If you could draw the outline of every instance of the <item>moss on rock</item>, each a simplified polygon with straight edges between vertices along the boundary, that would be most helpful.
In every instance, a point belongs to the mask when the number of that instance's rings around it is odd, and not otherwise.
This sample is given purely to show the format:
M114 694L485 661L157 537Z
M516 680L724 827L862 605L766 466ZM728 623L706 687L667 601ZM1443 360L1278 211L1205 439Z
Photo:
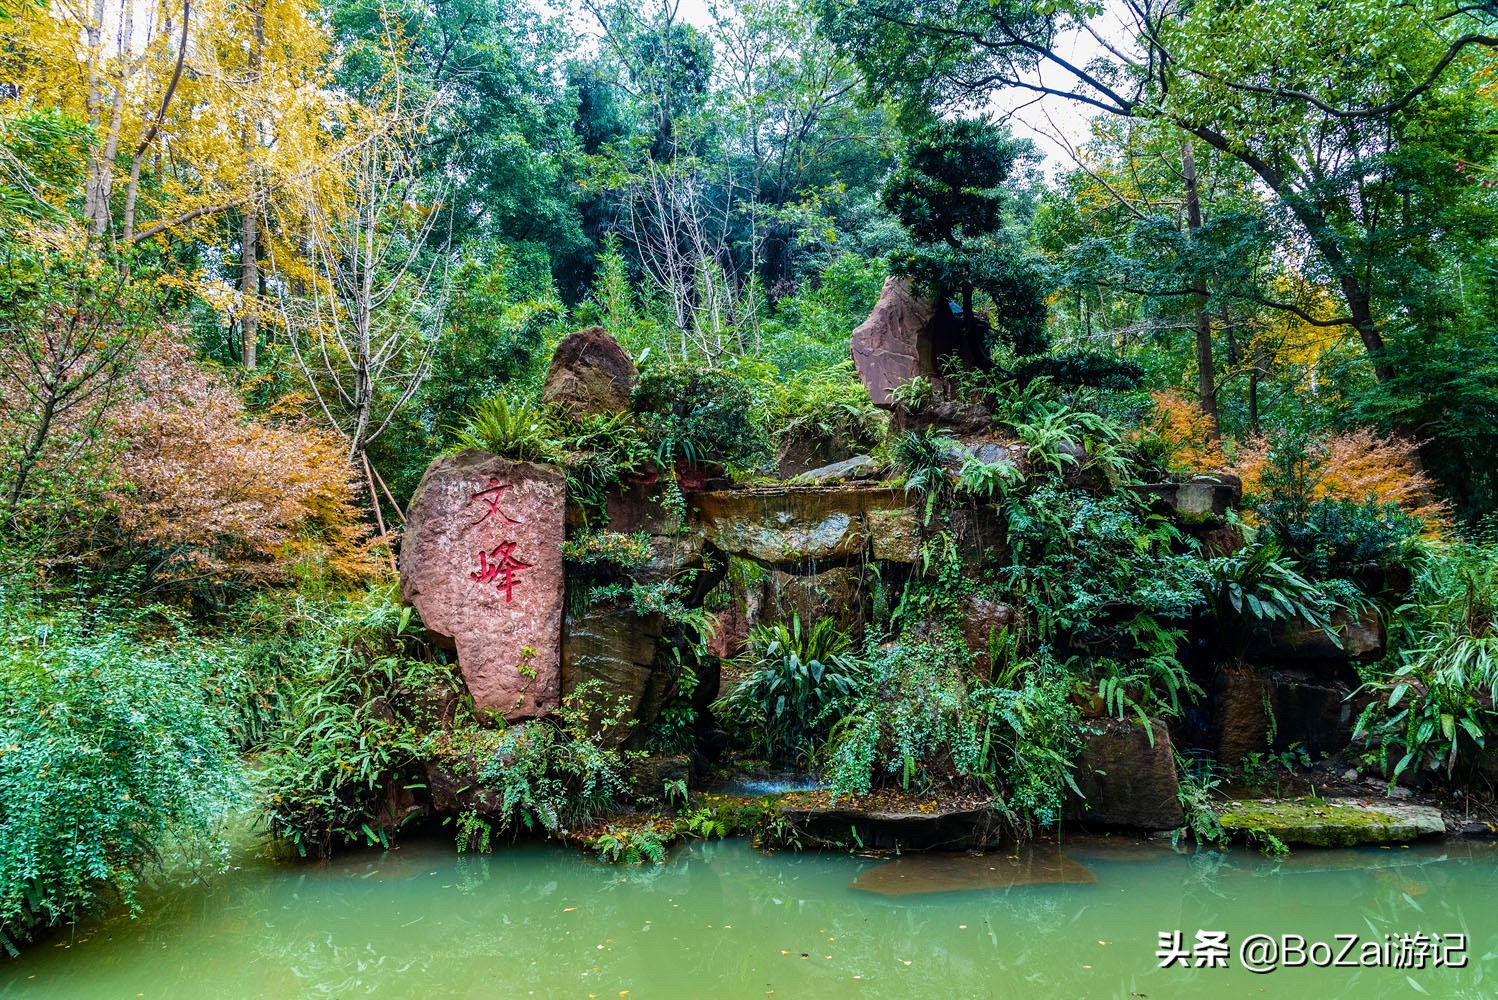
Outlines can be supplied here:
M1246 837L1272 836L1285 843L1323 847L1345 847L1394 843L1443 834L1446 830L1439 810L1428 806L1370 802L1356 799L1323 799L1306 798L1291 800L1240 800L1225 803L1219 818L1222 828L1231 835Z

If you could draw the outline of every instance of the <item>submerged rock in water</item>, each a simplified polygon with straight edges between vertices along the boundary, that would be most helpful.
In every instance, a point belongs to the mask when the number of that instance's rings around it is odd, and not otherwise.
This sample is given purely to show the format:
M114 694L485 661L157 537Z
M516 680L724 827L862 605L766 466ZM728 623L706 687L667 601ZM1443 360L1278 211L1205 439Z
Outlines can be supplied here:
M1013 855L989 854L931 854L908 856L870 868L858 876L849 886L854 889L889 896L897 896L1007 888L1019 885L1055 884L1092 884L1098 879L1089 868L1069 857L1054 844L1036 844L1022 847Z
M416 608L428 630L454 643L461 673L478 709L502 715L508 721L543 715L558 705L561 691L560 646L564 581L561 548L564 529L564 478L550 468L526 462L514 462L474 449L439 458L429 467L409 507L399 560L402 599Z
M1255 800L1230 801L1224 805L1219 820L1225 831L1242 837L1256 838L1272 835L1287 844L1327 847L1346 847L1395 843L1445 834L1445 826L1440 810L1429 806L1341 798L1337 799Z

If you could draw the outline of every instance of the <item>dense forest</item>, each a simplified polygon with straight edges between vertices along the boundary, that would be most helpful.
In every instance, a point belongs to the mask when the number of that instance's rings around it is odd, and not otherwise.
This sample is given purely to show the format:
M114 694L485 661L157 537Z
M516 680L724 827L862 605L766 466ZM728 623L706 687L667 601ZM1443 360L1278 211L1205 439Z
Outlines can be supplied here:
M836 796L921 788L993 801L1021 833L1053 827L1074 779L1078 690L1121 718L1185 718L1208 684L1193 670L1197 636L1209 635L1218 660L1249 661L1261 630L1292 620L1341 643L1347 620L1373 613L1389 639L1379 658L1358 663L1357 767L1435 791L1488 788L1498 716L1498 4L1447 0L1133 0L1123 3L872 0L729 0L706 6L585 0L557 10L519 0L0 0L0 945L8 949L93 909L132 902L151 864L188 844L219 850L224 817L249 814L293 856L390 843L408 818L400 796L433 759L465 761L487 797L459 799L445 819L463 849L491 849L516 834L584 829L628 798L620 775L636 754L733 755L821 774ZM511 726L471 707L451 658L400 599L395 565L402 524L428 463L466 447L561 468L567 478L569 597L662 620L677 679L654 720L621 745L579 696L538 722ZM757 567L731 560L706 594L644 572L653 540L609 525L609 496L630 481L667 482L666 517L712 477L753 488L855 453L868 455L920 512L921 548L907 577L862 578L867 621L767 620L713 658L714 625L756 582ZM850 339L894 276L940 306L950 326L942 371L873 399L850 359ZM542 392L554 350L567 334L596 325L622 346L639 370L625 413L580 415ZM672 837L783 833L773 816L718 813L670 785L650 822L592 828L587 841L615 861L654 857ZM1243 498L1214 542L1161 519L1130 489L1206 475L1242 483ZM953 518L978 505L1003 517L1007 555L977 573ZM994 461L956 441L946 418L976 405L1024 462ZM1183 802L1195 836L1213 840L1211 761L1184 762ZM1091 122L1085 139L1043 143L1001 110L1018 106ZM1023 610L973 649L960 636L979 596ZM709 659L724 659L721 694L696 690Z

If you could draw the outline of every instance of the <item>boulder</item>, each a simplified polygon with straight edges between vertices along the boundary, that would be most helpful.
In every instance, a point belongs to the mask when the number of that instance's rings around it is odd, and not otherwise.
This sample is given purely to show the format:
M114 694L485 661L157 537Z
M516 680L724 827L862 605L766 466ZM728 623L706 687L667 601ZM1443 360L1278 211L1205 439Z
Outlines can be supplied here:
M495 815L501 812L501 800L497 792L483 782L481 762L469 755L459 758L431 758L426 763L427 793L430 798L433 811L440 816L452 816L467 812L485 815Z
M1232 801L1225 803L1219 816L1221 827L1230 834L1249 839L1260 839L1271 834L1284 843L1322 847L1347 847L1396 843L1445 834L1445 825L1440 811L1433 807L1362 799L1338 798L1334 799L1260 800Z
M943 454L944 464L954 473L959 472L969 458L985 464L1005 464L1014 466L1023 473L1025 462L1023 448L1011 440L1003 439L987 428L957 436Z
M757 624L790 624L797 617L806 628L825 617L833 619L841 631L860 637L869 618L871 593L862 566L836 566L814 574L793 574L774 568L768 574Z
M896 410L891 425L895 431L916 431L933 428L964 436L983 434L992 427L994 418L992 410L982 403L944 399L929 403L916 411L901 407ZM947 391L944 381L928 374L927 378L939 387L939 391Z
M1185 524L1198 524L1222 518L1242 498L1242 482L1237 476L1225 473L1213 476L1197 475L1182 483L1164 483L1143 485L1133 488L1142 496L1150 500L1154 510L1158 513L1170 516Z
M707 650L710 654L721 659L732 659L740 655L748 638L751 625L749 611L735 599L726 608L710 613L708 620Z
M1281 749L1299 742L1310 753L1335 753L1346 748L1351 738L1359 706L1353 696L1353 686L1339 679L1328 678L1306 671L1283 670L1271 672L1269 679L1276 731L1275 748Z
M936 312L936 303L915 295L909 278L891 277L886 280L870 316L854 330L851 339L851 351L856 369L874 404L890 410L894 405L890 390L915 377L937 378L939 374L933 341L927 332Z
M1291 659L1306 660L1374 662L1383 657L1385 650L1385 632L1383 620L1377 609L1371 607L1355 616L1344 609L1333 613L1331 623L1341 643L1340 647L1324 631L1298 619L1288 622L1273 634L1271 644L1276 654Z
M603 735L614 745L624 743L636 723L654 721L641 718L641 708L651 687L662 626L661 615L639 616L630 608L616 605L593 606L567 617L562 646L562 691L569 695L586 683L594 704L611 716L618 714L626 723L608 729Z
M878 473L878 463L868 455L856 455L852 457L801 472L793 477L792 482L799 484L824 483L852 479L866 479Z
M558 705L561 691L560 655L564 581L561 547L564 533L565 485L563 477L551 468L472 450L434 460L425 473L408 510L399 559L402 599L415 607L429 630L455 647L460 671L478 710L496 713L511 721L543 715Z
M943 373L947 358L955 358L968 369L987 370L993 362L981 348L981 339L968 336L950 303L938 303L916 294L912 281L904 276L887 278L870 316L851 334L851 350L855 367L875 406L896 411L897 428L936 425L976 430L988 426L992 414L980 405L955 401ZM931 405L913 413L896 406L890 391L918 376L930 381L937 394Z
M1243 758L1253 752L1268 751L1270 692L1268 678L1251 668L1229 667L1218 672L1215 681L1214 700L1216 708L1217 760L1225 765L1236 767Z
M544 401L561 407L575 416L629 411L635 370L633 362L617 341L602 328L595 326L570 334L561 341L554 352L545 380L542 395Z
M776 457L776 477L784 479L798 478L809 473L821 473L824 467L841 465L845 461L858 457L859 445L851 442L795 437L789 440L783 441Z
M870 543L870 553L873 559L902 564L914 564L919 557L922 536L919 515L916 510L904 506L890 509L869 508L865 513L865 523Z
M988 504L978 504L973 506L952 509L949 513L951 531L957 543L958 554L966 571L975 575L1003 560L1006 550L1007 521L998 509Z
M988 805L950 804L937 801L908 805L892 805L866 797L855 796L840 798L836 804L802 804L798 792L781 798L782 814L800 840L821 846L904 852L978 850L995 847L1004 842L1008 833L1001 813Z
M673 504L667 481L653 478L633 480L620 485L605 499L609 530L627 534L643 532L649 535L652 555L647 563L632 570L632 576L638 582L653 585L669 580L692 583L693 603L700 598L721 567L714 566L706 557L702 532L687 523L684 509L678 504Z
M992 598L976 594L965 594L961 599L962 631L967 648L975 655L974 666L978 675L986 678L991 677L992 665L989 653L991 636L995 636L1004 628L1014 626L1017 621L1015 609Z
M631 797L637 801L664 801L667 797L666 788L680 782L683 789L692 778L691 758L686 755L642 755L631 757L626 764L625 781Z
M1072 775L1084 798L1069 797L1065 812L1067 819L1098 825L1151 831L1172 830L1186 822L1178 798L1178 777L1173 744L1163 720L1152 720L1148 732L1134 720L1101 719L1082 723L1083 746Z

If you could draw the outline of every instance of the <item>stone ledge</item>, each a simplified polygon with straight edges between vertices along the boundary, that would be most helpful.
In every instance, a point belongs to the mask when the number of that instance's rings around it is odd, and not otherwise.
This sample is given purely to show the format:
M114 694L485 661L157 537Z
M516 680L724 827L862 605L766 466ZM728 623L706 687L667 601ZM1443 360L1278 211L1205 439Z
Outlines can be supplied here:
M1224 803L1219 820L1225 831L1237 836L1269 834L1287 844L1323 847L1347 847L1396 843L1445 834L1445 825L1440 811L1435 807L1347 798L1323 800L1237 800Z

